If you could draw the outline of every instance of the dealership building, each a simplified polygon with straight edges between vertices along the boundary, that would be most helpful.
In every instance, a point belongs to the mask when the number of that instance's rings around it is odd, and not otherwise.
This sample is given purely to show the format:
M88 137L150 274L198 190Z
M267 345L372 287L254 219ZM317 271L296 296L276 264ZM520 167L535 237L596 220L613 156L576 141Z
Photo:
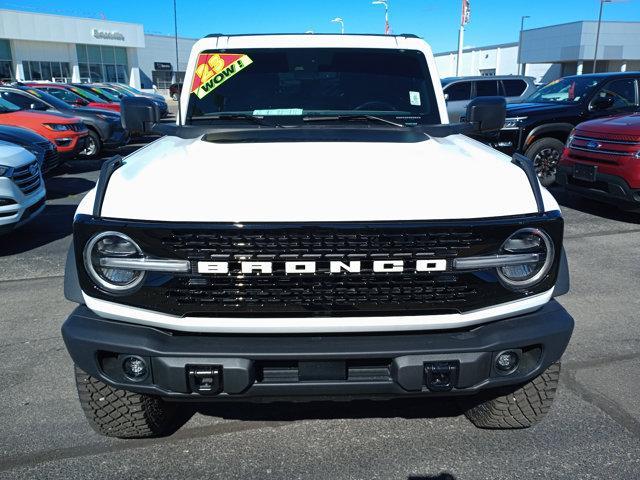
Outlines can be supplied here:
M144 34L143 25L139 24L7 10L0 10L0 81L51 80L69 82L100 81L123 82L138 88L151 88L154 84L161 88L167 88L173 82L183 78L191 47L197 40L180 38L178 42L180 63L176 67L175 38L170 36Z
M0 10L0 81L52 80L69 82L100 81L124 82L138 88L149 89L155 86L163 91L173 82L182 81L191 49L196 39L178 38L178 56L181 62L176 66L175 37L145 33L141 24L8 10ZM552 80L563 75L592 72L595 49L597 22L582 21L522 31L520 42L464 49L462 61L462 76L511 75L524 71L541 82ZM602 22L598 52L597 71L640 70L640 22ZM436 53L436 63L441 77L455 76L458 51Z
M562 76L587 73L592 73L593 69L598 23L594 21L580 21L563 24L525 30L521 34L520 42L476 48L464 48L463 53L461 71L462 76L514 75L522 72L535 78L540 82L547 82ZM619 71L640 71L640 22L602 22L599 36L596 72ZM435 54L440 77L455 76L458 51L451 51Z

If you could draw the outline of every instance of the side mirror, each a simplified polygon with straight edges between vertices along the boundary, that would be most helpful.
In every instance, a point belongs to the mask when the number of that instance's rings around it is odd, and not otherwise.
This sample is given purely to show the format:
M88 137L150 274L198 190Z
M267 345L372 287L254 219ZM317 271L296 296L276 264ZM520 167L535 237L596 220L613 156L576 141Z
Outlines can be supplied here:
M124 129L131 132L149 133L153 131L153 125L160 121L160 114L158 106L149 98L141 97L124 97L121 102L121 122Z
M506 117L506 101L504 97L478 97L469 103L466 110L466 121L473 126L473 133L486 133L495 132L503 128Z
M597 111L604 110L612 107L614 103L614 97L608 95L604 97L598 97L592 101L591 106L591 110Z

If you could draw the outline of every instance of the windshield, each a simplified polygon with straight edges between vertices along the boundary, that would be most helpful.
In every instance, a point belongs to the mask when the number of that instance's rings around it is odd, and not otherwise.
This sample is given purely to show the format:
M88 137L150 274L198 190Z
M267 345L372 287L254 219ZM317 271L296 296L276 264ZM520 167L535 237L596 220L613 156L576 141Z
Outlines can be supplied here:
M14 104L8 101L1 97L0 98L0 113L5 113L10 112L17 111L21 110L21 108Z
M291 48L287 49L248 49L219 52L210 51L200 54L191 89L187 121L226 114L238 114L262 116L278 116L278 123L296 122L295 117L338 115L373 115L408 120L414 123L440 124L440 120L436 100L424 54L418 51L382 49L351 49Z
M144 93L130 86L122 84L112 84L111 87L118 90L119 91L126 92L134 94L139 94Z
M119 100L121 96L131 97L135 95L126 90L122 89L118 89L114 87L104 87L102 86L98 88L103 92Z
M69 105L65 102L60 99L55 97L49 93L33 88L29 88L24 90L26 92L49 104L49 105L58 110L69 110Z
M557 80L550 83L533 93L528 99L529 102L538 103L578 103L586 97L599 82L595 79L586 77L582 78L578 77L569 77Z
M86 87L91 93L105 99L110 102L119 102L120 98L112 92L110 92L105 89L101 87Z
M105 100L104 100L98 96L88 91L78 87L69 87L70 90L76 94L82 97L90 102L101 103L105 103Z

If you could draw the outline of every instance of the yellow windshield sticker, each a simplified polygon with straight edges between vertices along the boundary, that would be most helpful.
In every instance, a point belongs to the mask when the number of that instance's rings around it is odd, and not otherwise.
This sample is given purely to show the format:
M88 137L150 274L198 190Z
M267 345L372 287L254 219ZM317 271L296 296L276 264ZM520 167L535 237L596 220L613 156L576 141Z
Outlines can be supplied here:
M197 63L192 84L191 92L194 93L201 99L213 91L229 79L253 63L250 57L244 54L200 54Z

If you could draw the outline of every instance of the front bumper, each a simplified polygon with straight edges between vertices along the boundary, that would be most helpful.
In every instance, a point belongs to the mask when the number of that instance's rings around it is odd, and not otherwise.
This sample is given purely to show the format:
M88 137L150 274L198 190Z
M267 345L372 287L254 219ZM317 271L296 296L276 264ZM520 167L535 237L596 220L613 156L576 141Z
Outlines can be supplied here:
M470 395L489 388L521 384L539 375L550 365L559 360L567 346L574 327L573 318L553 299L538 311L466 329L430 332L342 334L276 335L190 334L102 319L85 306L77 307L62 327L64 341L75 364L93 376L115 387L180 400L202 401L294 398L429 395ZM219 371L218 387L209 395L195 389L189 370L209 368ZM122 372L122 360L130 354L142 358L149 367L149 374L141 382L130 381ZM496 356L505 349L520 352L519 369L504 375L494 368ZM452 365L450 384L443 389L428 384L426 371L434 365Z
M640 190L632 189L626 181L621 177L615 175L605 174L597 172L595 182L589 182L576 179L573 175L573 165L560 165L556 178L557 183L563 186L566 190L591 199L616 205L622 208L636 208L640 207Z
M58 138L56 141L56 145L61 158L65 160L71 159L77 157L86 147L86 143L88 139L88 131L85 131L79 135L67 135L61 145Z
M33 219L43 211L45 207L46 195L43 183L36 191L28 195L24 195L23 193L11 179L4 177L0 177L0 199L10 200L12 203L8 205L0 206L0 234L5 234L25 224Z

